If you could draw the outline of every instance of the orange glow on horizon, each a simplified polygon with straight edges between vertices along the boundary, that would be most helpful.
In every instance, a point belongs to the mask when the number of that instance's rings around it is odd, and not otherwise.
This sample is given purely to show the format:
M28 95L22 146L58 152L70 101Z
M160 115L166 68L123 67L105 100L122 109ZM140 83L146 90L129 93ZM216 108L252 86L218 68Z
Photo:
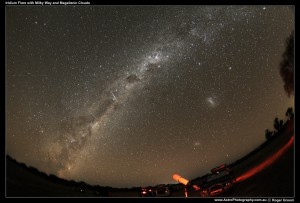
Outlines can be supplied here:
M292 135L289 141L279 150L260 164L246 172L240 176L236 178L234 182L238 182L243 181L251 177L262 170L270 165L282 155L293 143L294 139L294 135Z

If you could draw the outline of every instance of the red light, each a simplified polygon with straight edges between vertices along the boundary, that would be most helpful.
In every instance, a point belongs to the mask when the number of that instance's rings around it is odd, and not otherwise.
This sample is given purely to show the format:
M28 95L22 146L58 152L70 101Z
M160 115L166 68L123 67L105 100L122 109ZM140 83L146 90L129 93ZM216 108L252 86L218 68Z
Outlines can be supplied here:
M282 155L292 144L294 140L294 134L287 143L279 150L276 153L269 157L263 162L257 166L251 169L235 179L235 182L237 182L245 180L249 178L262 170L270 165Z

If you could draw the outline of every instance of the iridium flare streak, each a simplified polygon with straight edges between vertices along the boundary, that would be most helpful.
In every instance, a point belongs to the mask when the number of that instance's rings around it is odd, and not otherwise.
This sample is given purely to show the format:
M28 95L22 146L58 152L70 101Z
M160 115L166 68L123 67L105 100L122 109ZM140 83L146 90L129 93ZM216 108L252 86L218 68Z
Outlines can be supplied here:
M246 172L240 176L236 178L235 182L238 182L243 181L251 177L257 173L261 171L265 168L272 164L273 162L283 155L286 150L291 146L292 146L294 139L294 134L287 143L279 150L271 156L266 159L265 161L253 168Z
M113 99L117 101L118 103L118 101L114 94L113 93L113 92L110 93L113 95Z

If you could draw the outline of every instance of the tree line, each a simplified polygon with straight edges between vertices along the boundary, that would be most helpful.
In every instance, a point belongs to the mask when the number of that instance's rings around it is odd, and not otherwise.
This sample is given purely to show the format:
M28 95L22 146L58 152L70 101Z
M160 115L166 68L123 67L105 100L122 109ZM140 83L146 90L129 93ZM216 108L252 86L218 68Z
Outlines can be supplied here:
M279 120L279 119L277 116L274 120L274 121L273 125L274 129L273 131L268 129L265 130L265 136L268 141L274 134L275 134L281 130L283 126L283 120ZM293 108L291 107L289 107L286 112L285 114L288 120L291 120L294 116Z

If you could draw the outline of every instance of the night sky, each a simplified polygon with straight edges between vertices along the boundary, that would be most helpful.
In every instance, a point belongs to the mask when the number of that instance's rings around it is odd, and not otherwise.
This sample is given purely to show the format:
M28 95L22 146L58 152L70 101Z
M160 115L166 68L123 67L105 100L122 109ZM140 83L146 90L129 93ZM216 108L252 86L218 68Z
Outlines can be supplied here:
M294 28L294 8L287 6L56 6L6 6L6 153L18 161L37 168L41 171L54 174L62 178L83 181L93 185L124 187L155 185L163 183L176 183L171 177L176 172L189 180L207 174L212 168L224 163L229 164L242 157L265 141L265 129L273 130L273 122L275 117L285 120L285 113L288 107L294 107L294 98L285 93L279 71L279 66L285 47L285 41Z

